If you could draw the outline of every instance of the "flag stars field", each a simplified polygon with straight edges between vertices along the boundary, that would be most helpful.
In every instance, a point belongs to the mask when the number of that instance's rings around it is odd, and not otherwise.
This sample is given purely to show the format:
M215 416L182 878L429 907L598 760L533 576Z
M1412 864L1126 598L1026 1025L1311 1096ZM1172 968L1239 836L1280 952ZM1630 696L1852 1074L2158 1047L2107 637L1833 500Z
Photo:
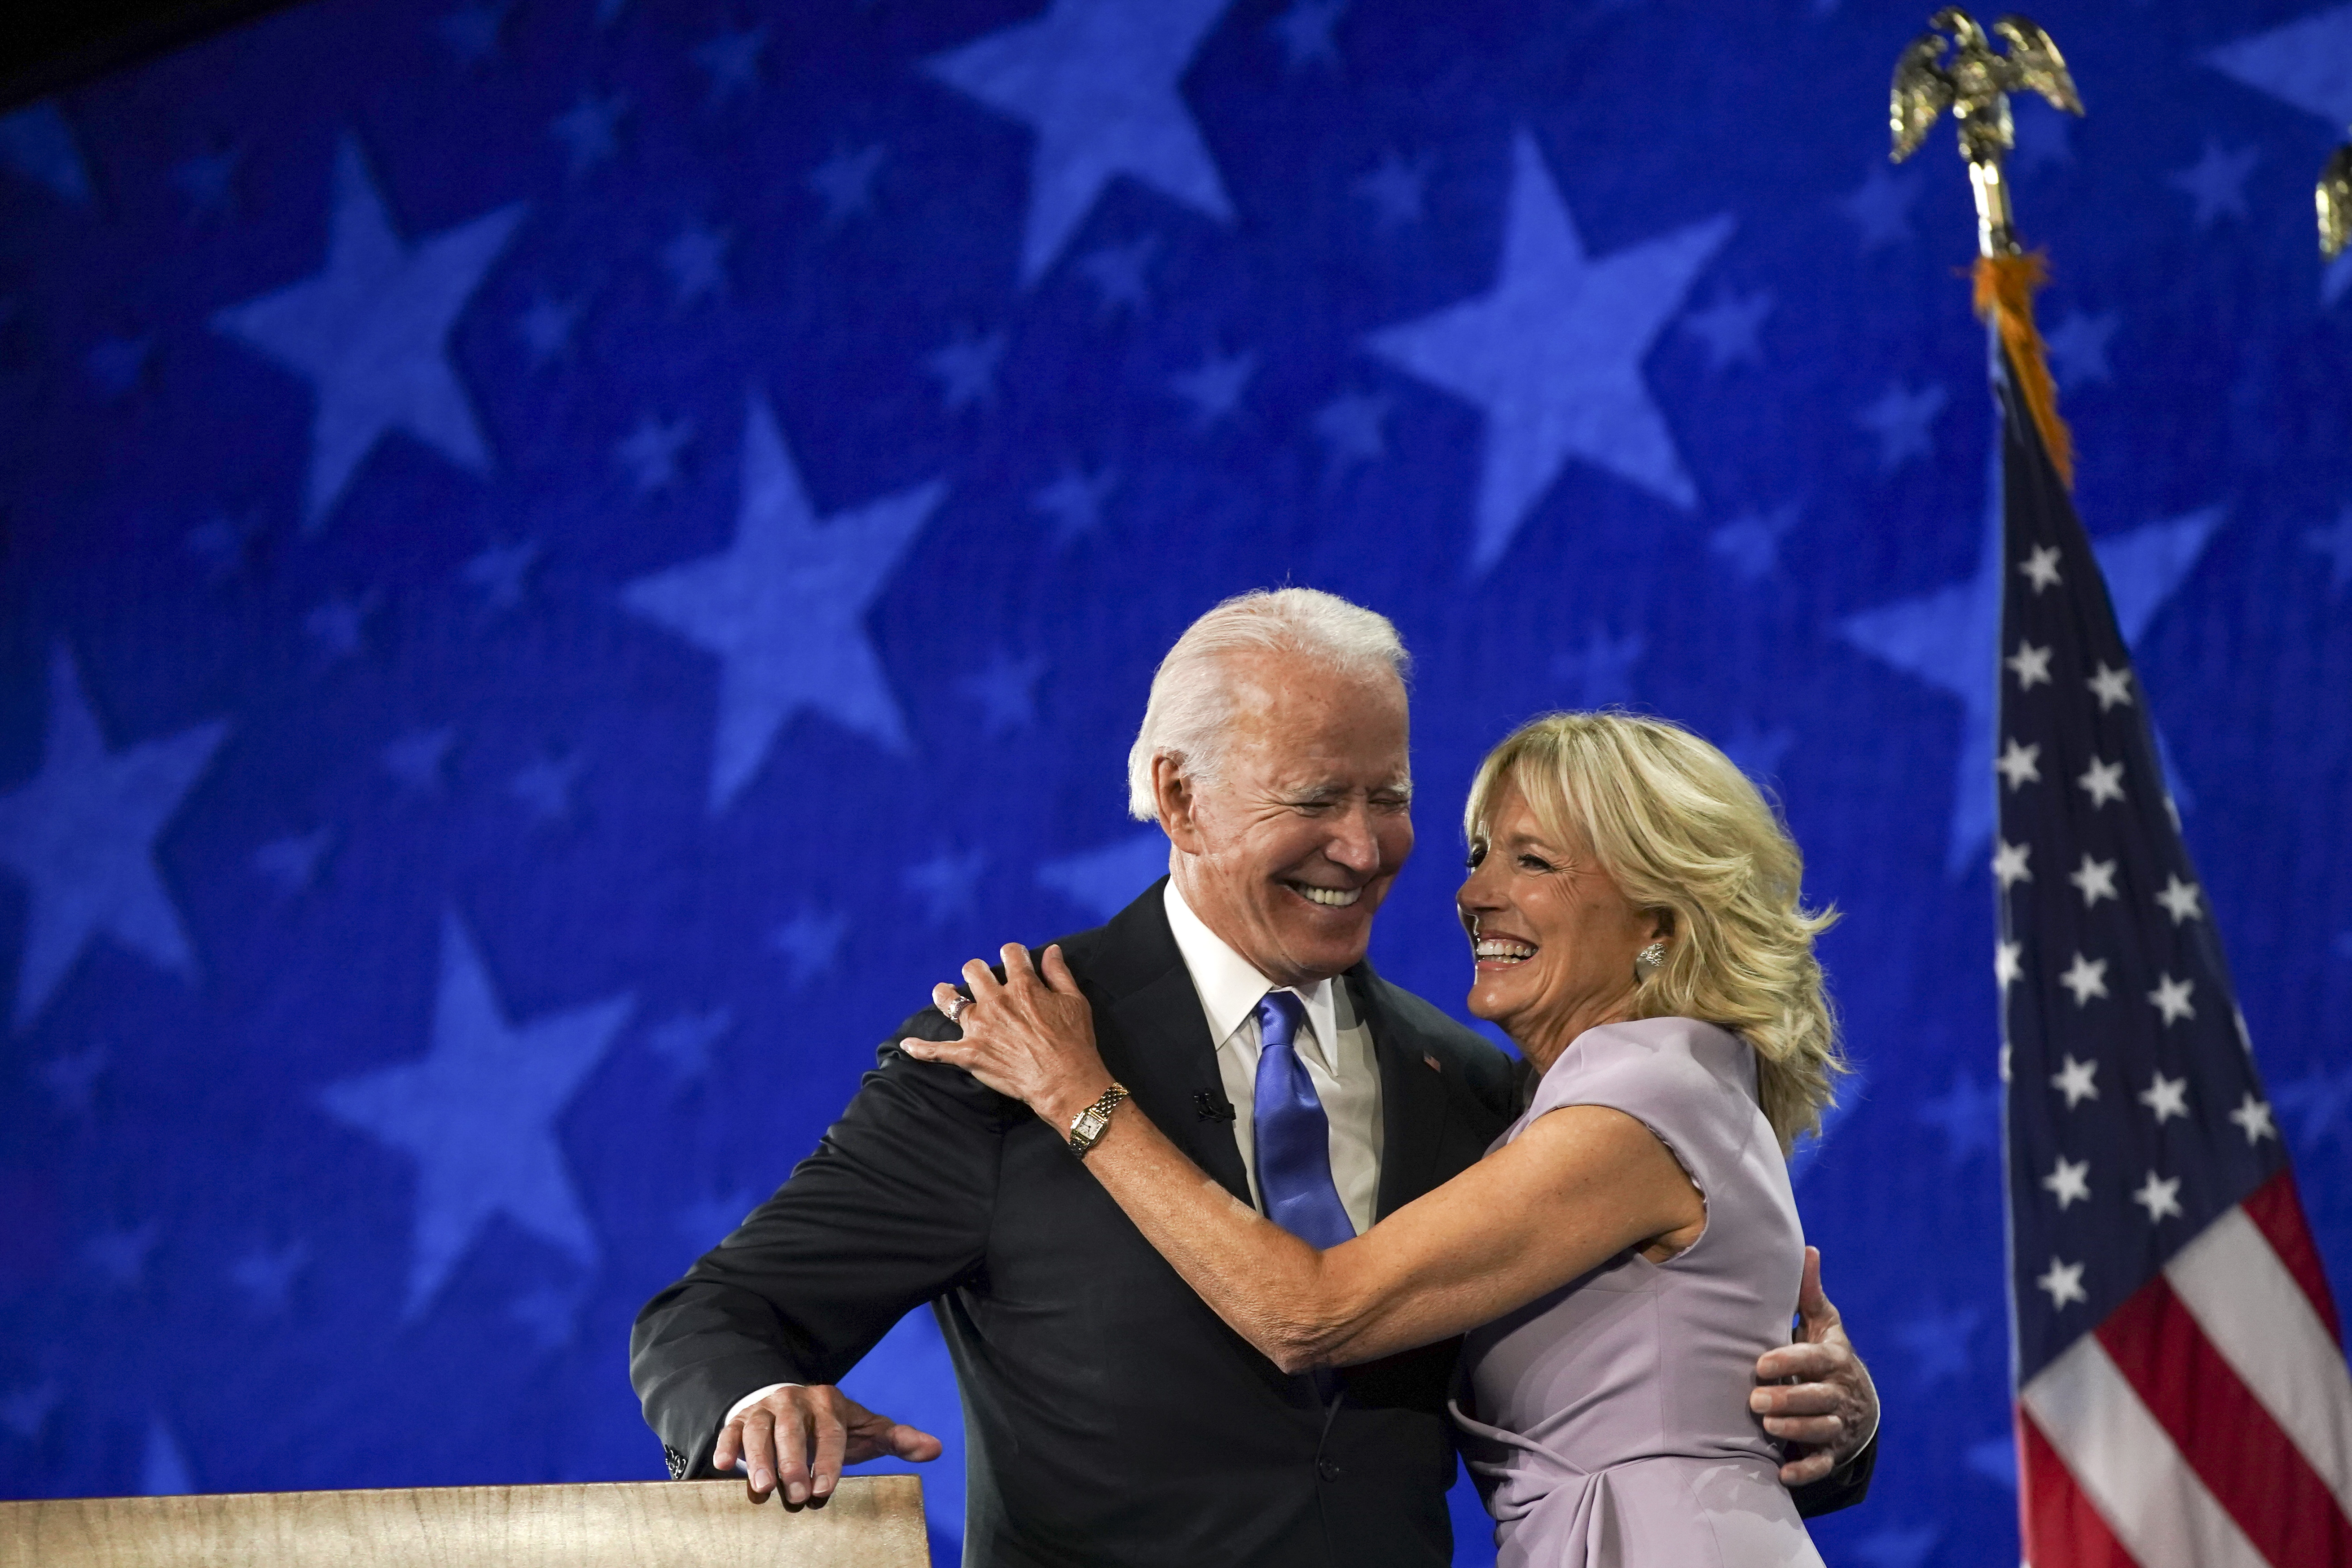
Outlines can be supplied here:
M2128 669L2111 669L2103 660L2097 667L2095 673L2085 680L2086 688L2098 698L2102 714L2117 705L2132 706L2133 700L2130 691L2131 674Z
M2200 919L2200 890L2196 884L2184 881L2176 875L2168 877L2165 889L2156 895L2157 901L2170 916L2176 926L2189 919Z
M2123 765L2121 762L2108 763L2093 756L2084 773L2075 781L2089 797L2094 809L2111 801L2120 803L2125 797L2121 783Z
M2021 641L2016 652L2004 660L2005 666L2016 674L2021 690L2030 690L2038 684L2051 683L2050 664L2053 649L2045 647L2036 647L2029 642Z
M2187 1079L2168 1079L2160 1070L2152 1075L2150 1087L2137 1095L2138 1101L2150 1109L2159 1128L2170 1117L2177 1116L2187 1119Z
M2084 1006L2095 997L2105 999L2109 994L2105 977L2108 963L2106 960L2090 960L2078 951L2071 965L2059 978L2059 983L2073 993L2077 1007ZM2073 1092L2069 1089L2069 1104L2073 1104ZM2071 1070L2074 1058L2068 1057Z
M2230 1113L2229 1120L2244 1132L2250 1146L2276 1136L2270 1104L2248 1091L2238 1109Z
M2079 868L2067 879L2082 893L2085 910L2094 906L2102 899L2117 900L2115 880L2118 862L2115 860L2098 860L2086 852Z
M2158 986L2147 994L2147 1000L2158 1008L2167 1026L2196 1016L2190 999L2195 982L2186 979L2177 980L2166 973L2159 976Z
M2032 848L2030 844L2014 845L2000 840L1992 863L1993 873L2003 891L2021 882L2028 882L2032 879L2029 863Z
M2067 1264L2053 1256L2048 1268L2036 1281L2037 1285L2051 1296L2053 1309L2061 1309L2073 1302L2082 1302L2089 1300L2081 1281L2084 1266L2081 1263Z
M2151 1169L2139 1188L2132 1194L2132 1201L2147 1209L2151 1226L2168 1217L2178 1217L2183 1213L2178 1198L2180 1178L2161 1178Z
M2076 1201L2088 1202L2092 1196L2088 1181L2089 1161L2071 1161L2061 1155L2056 1161L2052 1172L2042 1179L2042 1186L2052 1194L2062 1212Z
M2051 1078L2052 1086L2065 1097L2068 1109L2072 1110L2084 1100L2096 1100L2099 1097L2095 1079L2098 1065L2096 1060L2079 1061L2070 1053L2064 1057L2061 1070ZM2081 963L2081 955L2077 954L2077 963ZM2105 994L2103 985L2098 994Z
M2028 783L2040 783L2041 777L2037 764L2041 749L2039 744L2021 744L2012 738L2008 742L1994 766L2012 792Z
M2038 546L2029 555L2027 560L2019 565L2019 570L2029 581L2037 595L2048 588L2059 585L2063 581L2058 569L2059 552L2054 547Z

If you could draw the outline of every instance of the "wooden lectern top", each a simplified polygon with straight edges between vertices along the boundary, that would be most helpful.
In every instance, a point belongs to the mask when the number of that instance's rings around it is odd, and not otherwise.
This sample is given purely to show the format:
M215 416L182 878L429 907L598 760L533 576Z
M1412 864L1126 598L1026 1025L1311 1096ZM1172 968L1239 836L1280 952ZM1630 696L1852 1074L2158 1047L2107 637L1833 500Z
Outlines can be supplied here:
M752 1507L740 1479L0 1501L0 1568L927 1568L929 1562L919 1481L911 1474L844 1478L824 1505L790 1510L774 1501Z

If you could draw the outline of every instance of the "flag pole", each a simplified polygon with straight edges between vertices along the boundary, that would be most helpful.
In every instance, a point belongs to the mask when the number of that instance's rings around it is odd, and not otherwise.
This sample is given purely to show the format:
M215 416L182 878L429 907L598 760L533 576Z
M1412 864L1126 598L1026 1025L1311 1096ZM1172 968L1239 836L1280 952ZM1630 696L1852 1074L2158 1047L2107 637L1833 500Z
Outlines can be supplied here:
M2032 310L2032 295L2048 278L2043 259L2025 252L2018 236L2004 162L2015 144L2009 94L2023 90L2036 91L2061 110L2081 116L2084 110L2064 59L2046 32L2024 16L2003 16L1991 31L2009 46L2004 53L1969 15L1953 6L1938 11L1896 61L1890 91L1891 160L1899 163L1914 154L1947 109L1956 121L1959 153L1968 166L1978 218L1979 255L1974 272L1976 310L1998 331L2021 392L2060 476L2072 484L2072 437L2057 414L2055 388Z

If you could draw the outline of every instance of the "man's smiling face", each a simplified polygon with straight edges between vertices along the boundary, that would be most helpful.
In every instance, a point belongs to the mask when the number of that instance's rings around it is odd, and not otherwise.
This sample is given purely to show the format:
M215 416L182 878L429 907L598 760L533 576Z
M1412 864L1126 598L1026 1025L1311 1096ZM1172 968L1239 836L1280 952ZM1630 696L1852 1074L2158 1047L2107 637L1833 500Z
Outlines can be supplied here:
M1374 915L1412 848L1407 700L1399 679L1338 673L1296 654L1269 652L1232 658L1223 666L1235 702L1216 777L1196 784L1163 757L1154 770L1161 816L1179 852L1173 864L1177 887L1195 913L1240 955L1278 985L1305 985L1347 970L1364 957Z

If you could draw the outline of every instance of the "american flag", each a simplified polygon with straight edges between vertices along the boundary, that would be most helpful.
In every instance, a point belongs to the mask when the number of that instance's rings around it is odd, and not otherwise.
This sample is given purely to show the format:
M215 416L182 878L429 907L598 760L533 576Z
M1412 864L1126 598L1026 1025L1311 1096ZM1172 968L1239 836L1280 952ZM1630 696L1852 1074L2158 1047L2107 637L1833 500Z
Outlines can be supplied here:
M2026 1559L2037 1568L2341 1564L2352 1561L2352 1395L2333 1301L2236 1004L2221 944L2180 831L2149 713L2091 545L2006 359L1995 374L2002 426L2004 539L1994 873L2000 914L1995 971L2003 999L2011 1275L2021 1519Z

